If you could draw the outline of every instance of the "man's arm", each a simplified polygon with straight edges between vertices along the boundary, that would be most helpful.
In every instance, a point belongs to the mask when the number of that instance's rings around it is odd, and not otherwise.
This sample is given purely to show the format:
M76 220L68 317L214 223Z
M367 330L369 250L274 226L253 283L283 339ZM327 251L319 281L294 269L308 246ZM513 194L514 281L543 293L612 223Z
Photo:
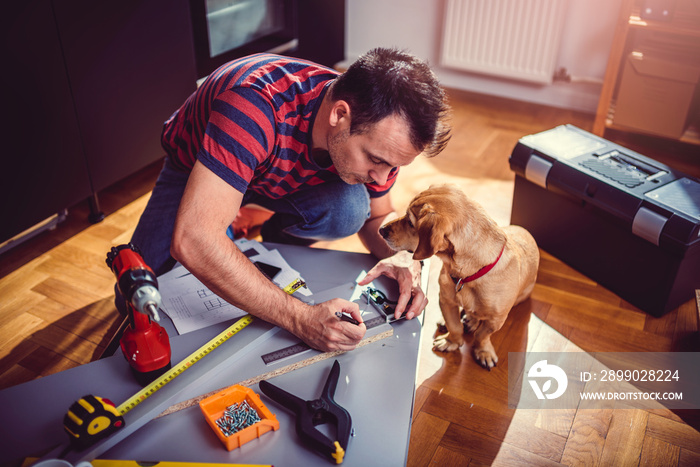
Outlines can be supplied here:
M427 304L427 298L421 287L421 266L418 261L414 261L408 252L396 252L391 249L379 233L379 228L384 224L397 216L391 201L390 194L388 193L383 196L370 199L370 216L358 233L359 238L368 250L382 261L378 262L358 284L365 285L381 275L386 275L396 280L399 286L399 296L395 312L395 317L400 317L412 297L413 301L407 309L406 315L409 320L420 314Z
M215 293L228 302L264 320L288 330L313 347L322 350L352 350L361 340L366 329L362 323L358 326L337 319L336 311L349 312L357 321L362 321L357 304L339 299L332 300L315 306L310 306L288 295L262 274L258 270L226 235L226 230L233 220L241 204L243 195L207 168L201 162L197 162L192 171L180 205L175 225L171 249L172 256L179 261L193 274Z
M397 217L396 213L393 207L389 192L383 196L376 198L370 198L370 216L358 233L358 235L364 246L375 256L380 259L384 259L394 255L396 252L392 250L378 233L379 228L387 222Z

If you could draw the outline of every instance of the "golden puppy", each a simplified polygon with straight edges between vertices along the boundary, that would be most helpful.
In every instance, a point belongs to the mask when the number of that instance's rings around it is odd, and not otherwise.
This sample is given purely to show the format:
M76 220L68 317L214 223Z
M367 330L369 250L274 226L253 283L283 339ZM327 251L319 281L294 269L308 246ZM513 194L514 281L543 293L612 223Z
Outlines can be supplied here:
M455 351L464 343L464 327L474 333L473 354L478 363L488 370L497 364L498 358L489 337L501 328L513 306L528 298L534 288L539 262L539 251L535 240L524 228L517 226L499 227L487 214L481 206L467 198L465 194L454 185L431 186L416 196L409 205L406 215L382 226L379 232L393 250L411 250L414 259L419 260L438 255L443 264L439 279L440 291L439 303L448 333L434 339L433 349L443 351ZM464 312L465 320L463 326L460 308Z

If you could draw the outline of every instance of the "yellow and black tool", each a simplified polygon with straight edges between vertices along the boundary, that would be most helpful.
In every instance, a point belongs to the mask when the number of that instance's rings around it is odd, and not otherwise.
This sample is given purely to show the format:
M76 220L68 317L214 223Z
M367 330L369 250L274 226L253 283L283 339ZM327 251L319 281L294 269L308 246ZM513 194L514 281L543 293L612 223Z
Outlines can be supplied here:
M124 426L124 419L110 400L92 395L86 395L74 403L64 417L64 429L68 434L72 445L75 449L82 450Z

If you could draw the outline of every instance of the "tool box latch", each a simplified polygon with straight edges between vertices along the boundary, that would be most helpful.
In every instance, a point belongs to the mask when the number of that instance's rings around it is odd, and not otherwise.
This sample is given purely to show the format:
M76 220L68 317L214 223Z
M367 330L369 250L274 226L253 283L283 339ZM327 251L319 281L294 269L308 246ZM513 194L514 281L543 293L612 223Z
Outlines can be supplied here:
M668 219L662 215L652 211L644 207L640 207L633 220L632 227L632 232L636 235L649 241L658 246L661 233Z
M536 184L545 189L548 187L546 182L548 174L553 165L552 163L533 154L528 160L525 171L525 178L529 181Z

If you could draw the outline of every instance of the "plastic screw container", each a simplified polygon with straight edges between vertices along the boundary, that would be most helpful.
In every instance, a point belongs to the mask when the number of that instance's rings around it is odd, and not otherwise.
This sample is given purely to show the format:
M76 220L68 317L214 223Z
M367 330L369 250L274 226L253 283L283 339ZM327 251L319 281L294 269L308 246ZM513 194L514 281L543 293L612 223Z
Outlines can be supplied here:
M279 423L276 418L262 402L258 394L246 387L239 385L234 385L220 392L201 401L199 405L208 423L226 448L230 451L270 431L279 429ZM229 436L225 436L215 421L221 418L229 406L243 402L247 402L257 413L261 420Z

